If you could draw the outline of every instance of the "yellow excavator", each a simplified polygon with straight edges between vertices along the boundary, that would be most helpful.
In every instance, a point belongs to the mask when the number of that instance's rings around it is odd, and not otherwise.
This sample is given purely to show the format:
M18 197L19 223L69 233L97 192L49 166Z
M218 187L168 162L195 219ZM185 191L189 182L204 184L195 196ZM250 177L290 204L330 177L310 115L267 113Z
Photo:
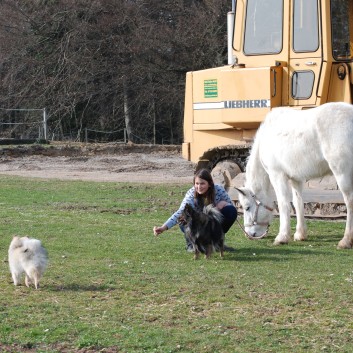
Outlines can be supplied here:
M187 73L186 78L184 121L184 142L182 146L182 157L196 164L196 169L205 168L212 170L219 170L230 179L245 170L250 147L257 129L269 111L275 107L285 106L295 109L309 109L327 102L340 101L352 103L353 67L353 0L232 0L232 9L228 14L227 22L228 30L228 65Z

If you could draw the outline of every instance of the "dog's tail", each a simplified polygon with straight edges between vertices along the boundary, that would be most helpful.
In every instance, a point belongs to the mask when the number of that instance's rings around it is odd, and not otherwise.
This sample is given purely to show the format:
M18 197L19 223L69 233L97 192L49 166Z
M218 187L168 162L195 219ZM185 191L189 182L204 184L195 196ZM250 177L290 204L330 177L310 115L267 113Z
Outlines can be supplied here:
M24 247L24 255L27 261L32 261L33 257L35 260L40 267L41 267L43 271L47 267L48 261L48 254L47 250L43 247L40 240L31 238L27 238L23 243Z
M219 223L222 223L223 219L223 215L222 214L217 208L212 205L209 205L204 208L203 212L214 219L216 221Z

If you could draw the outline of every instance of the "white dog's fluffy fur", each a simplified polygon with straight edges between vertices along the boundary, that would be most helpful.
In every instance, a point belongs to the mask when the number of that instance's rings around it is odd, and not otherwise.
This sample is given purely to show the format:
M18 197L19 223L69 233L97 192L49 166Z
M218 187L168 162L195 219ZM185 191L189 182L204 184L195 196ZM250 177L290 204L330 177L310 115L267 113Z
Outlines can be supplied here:
M8 254L9 265L14 284L16 287L20 282L22 273L25 273L25 283L28 288L32 282L34 284L35 288L38 289L40 280L47 266L48 260L47 250L44 248L39 240L27 237L14 236L9 247Z

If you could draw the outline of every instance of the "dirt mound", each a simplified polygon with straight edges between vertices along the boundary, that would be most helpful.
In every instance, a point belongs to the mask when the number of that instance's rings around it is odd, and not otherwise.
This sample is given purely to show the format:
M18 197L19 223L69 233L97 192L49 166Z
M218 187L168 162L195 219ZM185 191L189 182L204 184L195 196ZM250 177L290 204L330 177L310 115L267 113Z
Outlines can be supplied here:
M85 144L79 143L61 144L55 143L47 145L30 145L4 146L0 148L0 174L13 175L29 177L66 179L100 181L123 182L168 183L192 183L194 164L181 158L181 147L176 145L147 145L99 144Z

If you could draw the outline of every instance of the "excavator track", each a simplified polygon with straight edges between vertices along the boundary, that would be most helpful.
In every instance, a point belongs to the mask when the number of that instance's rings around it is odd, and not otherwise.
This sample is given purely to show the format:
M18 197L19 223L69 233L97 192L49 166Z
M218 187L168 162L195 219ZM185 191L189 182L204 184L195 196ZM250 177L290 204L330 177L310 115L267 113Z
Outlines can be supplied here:
M245 172L246 167L247 159L250 153L251 144L245 144L243 145L231 145L219 147L212 149L207 150L200 159L196 166L196 171L202 168L205 168L209 170L213 170L218 163L225 160L231 160L235 162L239 167L242 172Z

